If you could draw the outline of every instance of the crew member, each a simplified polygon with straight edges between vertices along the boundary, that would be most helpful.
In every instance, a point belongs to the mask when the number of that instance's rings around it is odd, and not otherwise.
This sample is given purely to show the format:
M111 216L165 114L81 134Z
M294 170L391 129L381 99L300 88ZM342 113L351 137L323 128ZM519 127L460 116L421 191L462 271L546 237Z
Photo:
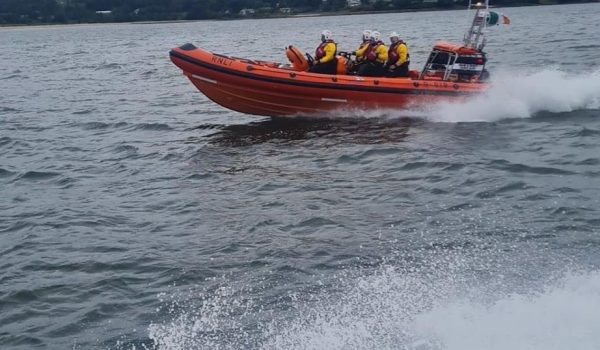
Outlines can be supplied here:
M370 45L372 32L369 30L364 30L362 36L362 42L359 46L359 48L352 54L356 55L356 61L357 63L361 63L366 60L364 53L365 53L368 46Z
M321 43L316 50L313 65L309 68L309 72L315 73L332 74L336 74L337 68L337 61L336 57L337 51L337 44L333 40L333 36L330 30L324 30L321 35Z
M351 53L356 56L354 63L349 70L351 73L356 74L360 68L360 66L366 62L365 53L367 49L371 42L371 30L364 30L362 34L362 42L359 46L357 50Z
M388 52L388 58L387 62L385 66L386 70L386 76L391 77L409 77L409 71L410 57L406 43L402 40L401 40L397 32L392 32L390 35L391 45Z
M359 69L358 75L365 76L384 76L384 65L388 59L388 50L385 44L380 39L381 34L377 31L373 31L371 37L371 41L370 45L366 47L364 52L357 52L357 55L362 54L365 58L365 63Z

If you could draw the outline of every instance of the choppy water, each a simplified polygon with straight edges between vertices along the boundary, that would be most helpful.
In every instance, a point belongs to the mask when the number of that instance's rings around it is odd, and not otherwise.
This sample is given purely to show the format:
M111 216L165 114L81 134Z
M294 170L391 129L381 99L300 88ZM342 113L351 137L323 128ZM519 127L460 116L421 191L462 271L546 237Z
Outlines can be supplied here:
M489 94L460 105L438 105L427 110L359 112L354 115L330 115L326 120L275 120L242 115L222 109L201 96L168 60L168 49L188 41L220 52L255 58L283 60L283 47L292 43L309 50L324 27L333 29L342 47L352 48L366 23L385 33L396 30L406 35L414 67L422 65L431 44L438 39L460 40L470 17L463 11L250 21L0 29L0 349L464 349L599 349L600 343L600 87L599 4L583 5L501 9L512 18L512 26L492 29L488 49L495 86Z

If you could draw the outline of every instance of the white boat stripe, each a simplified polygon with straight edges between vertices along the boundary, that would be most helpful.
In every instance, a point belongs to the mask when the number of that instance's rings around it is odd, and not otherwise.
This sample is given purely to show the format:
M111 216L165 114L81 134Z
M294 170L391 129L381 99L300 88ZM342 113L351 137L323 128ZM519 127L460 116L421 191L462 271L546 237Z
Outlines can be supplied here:
M204 81L209 83L216 84L217 84L217 81L212 79L207 78L193 74L192 73L192 77L196 79Z
M332 102L347 103L347 100L345 99L326 98L321 98L322 101Z

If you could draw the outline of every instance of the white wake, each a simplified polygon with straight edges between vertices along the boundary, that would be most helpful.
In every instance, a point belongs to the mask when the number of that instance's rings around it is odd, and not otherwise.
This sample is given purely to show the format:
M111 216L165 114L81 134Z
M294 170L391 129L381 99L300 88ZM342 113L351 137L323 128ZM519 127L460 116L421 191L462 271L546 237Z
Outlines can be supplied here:
M437 122L455 123L460 122L493 122L504 119L530 118L541 112L560 113L582 110L600 110L600 70L583 75L575 75L556 69L545 69L535 72L496 72L490 82L491 88L480 95L465 101L455 102L442 102L423 107L417 107L402 109L358 110L334 112L331 116L335 118L352 117L356 118L379 119L417 118Z
M430 120L440 122L489 122L512 118L529 118L540 112L546 112L557 113L600 108L600 70L584 75L571 75L557 69L551 69L528 74L522 74L498 73L492 81L492 87L488 91L472 100L460 103L441 103L421 112L424 117Z
M522 269L520 265L509 269L510 256L485 255L474 259L470 253L433 250L419 252L416 256L425 257L419 264L401 265L386 263L372 270L360 271L338 271L319 291L290 293L279 310L264 309L264 301L250 297L260 286L234 287L235 283L227 283L214 291L171 296L171 302L166 302L167 309L178 310L170 321L149 326L149 335L153 342L152 350L209 349L376 349L430 350L504 350L508 349L547 350L571 349L586 350L600 350L600 271L576 271L568 269L553 275L538 276L529 275L539 260L529 262L519 259L519 264L529 266Z

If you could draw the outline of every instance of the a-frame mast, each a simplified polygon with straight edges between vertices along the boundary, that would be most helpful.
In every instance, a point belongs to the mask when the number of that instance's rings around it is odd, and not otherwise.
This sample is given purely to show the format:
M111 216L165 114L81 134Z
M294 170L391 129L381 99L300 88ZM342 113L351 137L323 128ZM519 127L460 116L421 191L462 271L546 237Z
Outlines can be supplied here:
M489 10L489 0L479 1L474 4L474 0L469 0L469 9L475 9L476 11L471 26L466 34L464 38L464 45L467 47L473 48L478 50L482 50L486 43L485 35L485 31L487 27L487 18L489 15L488 8Z

